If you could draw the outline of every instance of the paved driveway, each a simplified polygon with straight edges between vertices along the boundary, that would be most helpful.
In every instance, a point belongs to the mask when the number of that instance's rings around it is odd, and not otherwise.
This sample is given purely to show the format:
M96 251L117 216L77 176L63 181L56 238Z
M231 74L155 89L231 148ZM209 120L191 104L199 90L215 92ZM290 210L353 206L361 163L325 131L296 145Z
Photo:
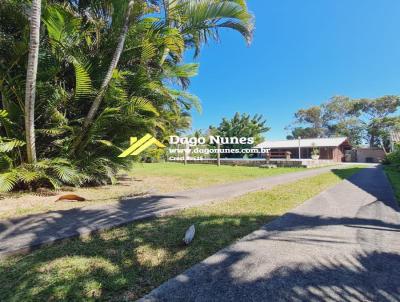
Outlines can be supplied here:
M381 169L376 167L366 169L349 179L313 198L294 210L195 266L151 292L143 301L400 301L400 214L390 186Z

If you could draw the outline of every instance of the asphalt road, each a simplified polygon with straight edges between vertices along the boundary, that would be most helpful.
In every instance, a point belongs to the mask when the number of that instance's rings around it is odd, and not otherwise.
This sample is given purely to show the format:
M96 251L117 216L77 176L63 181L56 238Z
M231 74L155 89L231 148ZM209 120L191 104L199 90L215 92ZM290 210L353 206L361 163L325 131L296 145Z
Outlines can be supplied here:
M322 168L290 173L227 184L217 185L205 188L174 193L153 195L139 198L128 198L114 204L104 205L96 205L70 210L52 211L47 213L27 216L8 220L0 220L0 257L22 252L27 252L44 245L68 238L75 237L126 224L137 220L172 214L182 209L201 205L210 202L227 200L250 192L269 189L280 184L285 184L324 173L337 167Z
M313 198L294 210L191 268L175 278L168 281L143 298L142 301L400 301L400 213L391 188L380 167L365 169L358 174Z

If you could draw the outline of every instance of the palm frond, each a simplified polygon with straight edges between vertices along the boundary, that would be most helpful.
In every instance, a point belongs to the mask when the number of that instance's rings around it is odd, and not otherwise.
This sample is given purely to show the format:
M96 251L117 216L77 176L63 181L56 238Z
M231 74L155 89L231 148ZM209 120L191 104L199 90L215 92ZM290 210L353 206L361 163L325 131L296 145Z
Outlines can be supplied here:
M193 107L200 113L202 112L202 107L200 101L200 99L196 96L188 92L180 90L170 89L169 88L169 92L174 99L175 99L185 106L186 109L189 110Z
M55 165L51 168L53 169L58 179L65 183L76 184L80 184L81 182L81 177L79 172L74 168L70 165Z
M43 173L33 170L24 170L20 169L19 172L19 180L24 183L26 184L30 184L33 182L37 181L41 178L43 177Z
M16 185L18 183L19 177L15 170L11 170L13 171L1 174L0 175L0 192L8 192L12 190Z
M71 12L66 9L61 5L55 4L45 6L42 18L50 38L51 39L60 44L57 46L72 47L80 40L74 39L78 37L80 23L81 23L80 19L72 15Z
M75 96L77 99L88 96L92 93L93 89L92 86L92 82L89 74L86 68L79 62L75 59L74 58L73 63L73 64L75 72Z
M11 120L9 118L9 114L7 110L1 109L0 112L0 123L1 121L4 126L4 124L8 125L13 124Z
M15 139L7 140L9 139L0 141L0 152L9 152L14 150L15 148L24 146L26 142Z
M143 97L132 97L128 103L127 104L127 110L129 114L132 114L136 112L148 112L153 114L157 116L161 115L160 114L156 107L153 105L151 101Z
M94 141L104 146L118 150L120 152L121 152L125 149L120 148L114 144L110 141L109 140L99 139L101 140L96 140Z
M166 65L164 72L165 76L169 78L174 78L186 77L188 78L196 76L198 74L199 64L193 63L188 64L167 66Z
M144 64L145 64L151 60L153 58L154 58L157 53L157 49L155 45L149 41L148 40L144 40L142 46L141 59L141 63Z
M198 55L201 45L208 42L210 39L219 40L219 34L218 30L221 28L230 28L239 32L249 44L251 42L254 28L254 18L248 9L244 0L207 0L183 1L183 0L168 10L169 16L180 29L186 38L186 43L195 47L195 55Z

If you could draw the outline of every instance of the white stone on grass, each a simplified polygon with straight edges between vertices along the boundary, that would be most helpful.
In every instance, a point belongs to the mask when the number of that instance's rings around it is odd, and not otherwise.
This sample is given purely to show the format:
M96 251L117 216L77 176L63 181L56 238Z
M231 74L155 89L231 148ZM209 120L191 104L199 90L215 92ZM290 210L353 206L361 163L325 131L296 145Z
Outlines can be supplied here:
M192 241L194 239L195 233L195 226L193 225L191 225L187 230L185 234L185 236L183 240L186 245L189 245Z

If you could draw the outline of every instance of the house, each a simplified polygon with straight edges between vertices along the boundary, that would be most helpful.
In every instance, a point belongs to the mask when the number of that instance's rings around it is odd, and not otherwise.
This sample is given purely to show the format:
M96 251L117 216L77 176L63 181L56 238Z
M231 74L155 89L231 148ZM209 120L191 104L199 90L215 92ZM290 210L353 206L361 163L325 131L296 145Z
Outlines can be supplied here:
M390 140L391 150L392 152L395 151L395 146L400 143L400 131L392 131L390 134Z
M382 148L374 147L361 147L354 150L353 150L357 162L364 163L381 163L385 156L385 152Z
M269 149L270 151L269 156L272 158L286 158L285 154L290 153L290 159L310 159L314 149L319 151L319 159L326 160L331 160L339 162L345 161L345 157L346 151L353 148L346 137L333 137L331 138L320 138L298 139L290 140L270 141L266 141L257 145L256 148ZM266 154L262 155L266 157Z

